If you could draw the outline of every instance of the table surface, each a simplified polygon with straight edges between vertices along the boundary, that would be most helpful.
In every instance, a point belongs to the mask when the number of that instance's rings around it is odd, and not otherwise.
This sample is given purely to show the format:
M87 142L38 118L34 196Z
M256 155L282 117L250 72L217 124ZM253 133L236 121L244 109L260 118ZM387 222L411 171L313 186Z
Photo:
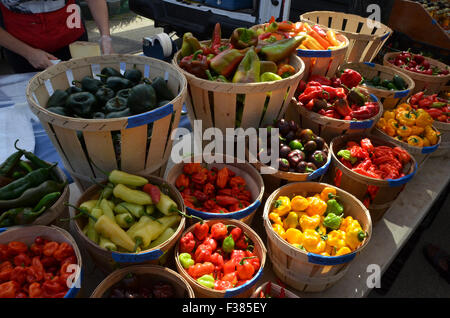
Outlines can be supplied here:
M421 167L414 178L410 181L394 203L384 216L373 228L372 236L368 245L353 261L344 277L332 287L320 293L303 293L287 287L301 297L366 297L371 290L367 284L367 280L372 272L367 270L370 264L375 264L379 266L381 274L385 271L406 242L429 211L435 200L445 188L449 181L450 162L448 157L430 157ZM24 93L27 82L34 74L30 73L4 76L0 76L0 112L2 107L11 106L15 103L21 103L26 102ZM97 268L85 250L81 249L84 265L85 263L83 286L80 296L88 297L99 283L107 276ZM59 157L44 132L41 125L32 125L36 138L36 146L35 153L47 161L59 161ZM262 219L262 208L260 208L254 218L252 225L265 243L266 239ZM272 272L270 258L268 257L264 269L264 273L258 284L259 285L269 280L275 282L276 278ZM81 193L75 184L70 184L70 202L75 203ZM69 228L66 223L64 227Z

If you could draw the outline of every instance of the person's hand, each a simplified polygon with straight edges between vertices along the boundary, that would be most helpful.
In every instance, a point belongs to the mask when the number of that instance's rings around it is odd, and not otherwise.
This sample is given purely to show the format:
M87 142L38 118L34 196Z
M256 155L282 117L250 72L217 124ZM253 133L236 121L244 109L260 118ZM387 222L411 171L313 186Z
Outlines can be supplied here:
M24 56L33 67L37 69L45 69L48 67L53 65L52 61L50 60L55 60L59 59L57 58L51 54L39 49L31 48L29 52L27 52L25 56Z
M102 54L103 55L107 55L115 53L112 47L112 40L110 36L106 35L102 35L100 38L99 43L100 41L100 46Z

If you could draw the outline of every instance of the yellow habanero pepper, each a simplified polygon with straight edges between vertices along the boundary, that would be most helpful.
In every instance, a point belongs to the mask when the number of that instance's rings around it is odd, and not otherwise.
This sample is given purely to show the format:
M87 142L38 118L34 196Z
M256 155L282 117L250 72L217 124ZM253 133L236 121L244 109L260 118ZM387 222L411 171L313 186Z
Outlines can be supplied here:
M284 239L286 239L286 233L282 225L278 224L273 224L272 229L273 227L274 232L281 236Z
M298 217L297 213L293 212L289 212L288 216L284 219L283 224L284 229L286 230L290 228L296 228L298 224Z
M425 137L430 141L431 145L435 145L438 141L438 133L433 129L431 125L427 126L426 126L424 130L425 130Z
M412 129L410 127L402 125L396 131L399 136L403 137L407 137L411 135Z
M341 230L334 230L328 233L327 245L331 247L335 247L338 250L343 247L348 245L347 244L345 240L346 238L346 232L345 232Z
M397 113L398 112L403 111L401 110L411 111L412 109L411 105L406 103L401 103L403 104L398 105L396 109L393 111Z
M362 229L358 221L357 220L353 220L352 222L347 228L345 232L346 233L345 240L347 246L354 250L359 246L366 236L366 234Z
M385 111L383 117L386 121L387 121L391 119L395 119L395 115L394 111Z
M269 214L269 218L272 222L276 224L283 225L283 223L280 216L279 217L278 213L272 212L270 213Z
M290 199L286 196L280 196L274 203L274 207L273 212L277 213L279 216L283 216L284 215L291 211L291 206Z
M291 244L302 244L303 240L303 234L300 230L293 228L289 228L286 232L286 237L285 239Z
M336 254L333 256L338 256L350 253L352 252L350 248L346 246L343 247L337 250Z
M354 220L351 216L348 216L342 220L339 230L346 231L348 227Z
M377 127L383 130L385 130L387 124L387 120L386 119L382 117L382 118L379 119L376 125L377 125Z
M423 109L419 109L417 110L416 111L416 125L423 128L433 123L433 119L429 114L428 112Z
M316 231L309 229L307 229L303 234L303 245L305 249L309 252L319 254L325 251L326 245L326 243Z
M407 111L403 111L399 113L398 113L396 117L396 118L400 123L401 124L407 126L412 126L415 124L416 118L416 117L413 112Z
M296 212L300 212L306 210L309 204L308 200L305 197L298 195L291 200L291 206L292 210Z
M306 208L306 213L310 216L316 215L316 214L320 215L320 216L324 214L327 208L327 203L321 199L316 197L308 197L307 199L309 203L309 205L307 209Z
M416 135L412 135L407 138L407 143L410 145L418 147L423 147L423 139L420 137Z
M331 198L329 196L330 192L333 196L336 196L336 189L331 187L326 187L321 191L320 196L320 198L324 201L326 202L327 201Z
M299 224L303 232L304 230L310 229L314 230L320 225L321 219L320 215L317 215L309 216L305 214L300 217Z
M412 135L420 135L424 132L424 128L416 125L412 125L414 126L411 126L412 131Z
M387 122L386 126L385 131L389 136L395 136L397 128L399 127L398 122L394 119L389 119Z
M421 138L423 139L423 147L427 147L431 146L431 144L428 138L426 137Z

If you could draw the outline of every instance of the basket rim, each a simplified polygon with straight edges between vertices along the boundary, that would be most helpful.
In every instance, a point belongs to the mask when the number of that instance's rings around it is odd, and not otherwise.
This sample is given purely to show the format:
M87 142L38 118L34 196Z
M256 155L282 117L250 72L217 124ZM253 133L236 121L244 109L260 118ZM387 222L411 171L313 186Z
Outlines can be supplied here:
M178 240L174 250L174 254L177 270L181 270L183 274L181 274L187 276L186 280L190 283L194 284L198 289L203 289L207 290L212 293L219 295L223 298L228 292L233 291L237 291L244 286L254 286L261 276L257 274L262 272L266 263L267 255L267 250L262 239L260 237L250 226L239 220L233 219L212 219L208 220L204 220L204 222L213 224L221 222L226 225L231 224L240 227L243 231L243 233L252 233L255 237L257 242L253 242L255 245L258 244L261 250L260 261L260 267L258 271L254 273L254 276L243 285L231 289L223 290L217 290L206 287L200 284L192 277L189 274L186 270L181 264L179 260L179 246L180 240ZM183 232L182 237L193 230L196 224L193 224ZM254 250L256 250L256 245Z
M161 60L145 56L138 56L130 54L112 54L108 55L76 58L53 65L46 69L34 75L29 81L25 90L28 104L30 105L30 108L43 113L47 116L66 121L78 122L81 124L100 124L115 123L117 124L126 122L127 119L134 116L144 115L171 104L173 105L183 99L187 91L187 79L183 76L179 76L180 86L180 91L169 103L146 112L126 117L103 119L95 119L79 118L61 115L48 111L46 107L40 105L33 97L34 90L33 92L31 88L39 80L45 81L50 79L50 76L47 80L46 75L50 72L73 64L76 65L81 61L85 61L85 65L91 65L96 64L117 62L118 63L123 62L127 63L126 59L131 57L134 59L155 63L163 64L166 68L170 68L175 72L179 73L179 70L171 64ZM68 67L67 69L72 69Z
M310 11L300 15L300 21L306 20L312 23L319 24L309 20L309 16L313 14L328 14L328 16L333 16L337 13L344 15L347 19L350 18L356 19L360 22L366 23L369 19L359 16L359 15L341 12L329 11ZM380 22L377 22L381 25L379 29L383 29L385 32L381 34L363 34L350 31L345 31L340 29L334 29L346 35L350 35L355 36L362 38L373 39L384 38L388 34L392 34L393 30L388 26Z
M447 79L447 82L450 78L450 73L446 75L432 75L422 74L410 71L399 67L389 61L388 59L395 56L399 55L401 52L389 52L384 55L383 60L384 63L387 63L387 65L393 68L405 73L409 76L414 80L415 80L417 76L423 76L426 80L426 78L431 79ZM426 60L433 62L433 66L435 64L443 68L450 69L450 67L444 63L441 62L432 58L426 57L425 58Z
M360 206L362 211L364 211L368 221L367 225L368 229L367 231L368 235L364 240L364 243L362 244L356 249L350 253L338 256L322 256L331 260L339 258L343 256L356 255L364 249L368 244L372 236L372 229L373 231L372 221L369 210L352 194L344 190L333 185L321 182L296 182L294 183L289 183L275 190L266 200L266 201L263 213L263 218L265 230L267 234L267 239L275 238L277 242L282 244L283 248L308 256L310 254L321 256L320 254L313 253L305 251L295 247L284 239L277 233L273 230L271 222L268 216L273 202L277 193L282 189L288 187L299 186L303 186L306 188L311 184L319 185L325 187L330 187L334 188L338 192L342 192L349 196L354 202Z

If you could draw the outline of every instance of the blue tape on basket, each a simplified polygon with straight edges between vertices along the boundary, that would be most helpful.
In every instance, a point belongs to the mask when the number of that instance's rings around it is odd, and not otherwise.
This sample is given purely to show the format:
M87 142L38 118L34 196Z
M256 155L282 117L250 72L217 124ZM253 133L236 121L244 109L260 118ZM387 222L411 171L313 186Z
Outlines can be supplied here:
M307 180L313 180L325 174L327 171L330 165L331 161L331 157L329 157L325 165L324 165L318 169L317 169L311 173L307 176Z
M173 104L168 104L166 105L158 108L149 112L132 116L128 118L127 128L132 128L141 126L150 123L154 122L169 115L173 113Z
M387 38L390 34L390 32L388 32L380 38L382 39L380 40L383 40Z
M374 94L370 94L370 95L372 99L372 101L377 102L379 102L379 100Z
M368 66L373 68L374 66L375 68L375 63L369 62L364 62L364 64L368 65Z
M415 174L417 170L417 163L415 163L415 166L413 172L403 177L396 179L387 179L388 183L390 187L397 187L402 185L406 183L410 180L412 179L412 178Z
M350 129L366 129L372 127L374 121L372 120L367 120L363 121L351 121L350 124Z
M432 19L432 23L433 25L437 24L437 21L434 19Z
M400 98L408 96L408 95L410 91L408 88L407 90L405 90L399 91L394 94L394 98Z
M431 146L427 147L423 147L421 151L422 154L426 154L431 153L435 151L436 151L439 146L439 142L438 144Z
M260 269L256 275L250 280L246 283L238 287L226 290L224 298L230 298L238 295L242 293L246 290L252 287L258 280L262 274L263 273L263 269L261 267Z
M137 254L131 253L122 253L112 252L112 257L116 262L123 263L135 263L152 260L156 260L164 254L164 252L158 249L156 250L152 250L148 252L136 253Z
M307 254L309 262L314 264L325 265L337 265L347 263L354 259L356 255L355 251L354 253L351 253L339 256L324 256L312 253Z
M193 209L189 207L186 207L188 214L196 216L206 220L211 219L241 219L251 214L252 213L260 206L261 202L257 200L244 209L236 212L224 213L212 213L200 211Z
M81 287L83 272L83 269L81 269L81 271L77 281L74 285L74 286L70 288L64 297L65 298L75 298L79 291L80 291ZM76 287L76 286L80 286L80 287Z
M6 228L0 228L0 233L1 233L7 230L9 228L4 227Z
M332 55L332 51L330 50L297 50L297 55L300 57L331 57Z

